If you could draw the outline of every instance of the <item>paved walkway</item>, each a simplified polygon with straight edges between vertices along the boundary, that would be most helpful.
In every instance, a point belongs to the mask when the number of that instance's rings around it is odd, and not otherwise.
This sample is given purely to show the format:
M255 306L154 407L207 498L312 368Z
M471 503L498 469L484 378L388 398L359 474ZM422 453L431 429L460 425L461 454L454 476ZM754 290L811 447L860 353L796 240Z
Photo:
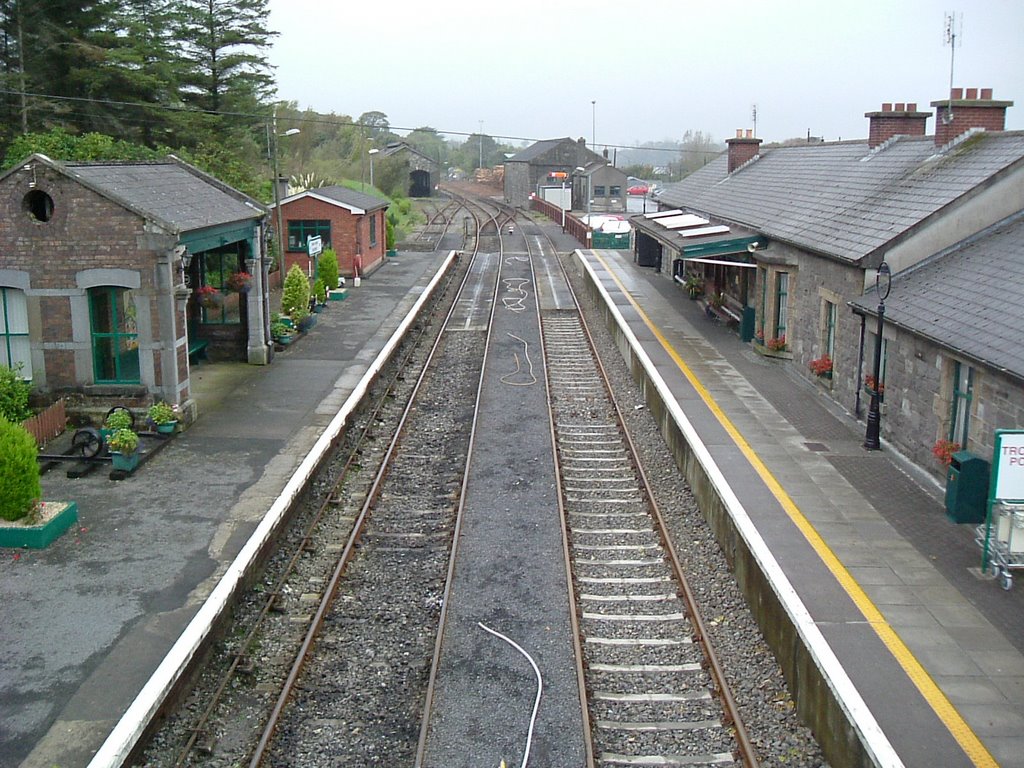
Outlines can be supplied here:
M400 254L319 315L318 325L262 368L240 363L201 364L193 369L194 396L201 412L197 422L125 481L111 482L103 470L73 481L58 467L42 477L45 498L75 500L79 507L79 524L44 551L0 551L0 637L0 765L33 768L85 766L196 611L374 358L404 318L443 259L442 253Z
M756 509L774 553L786 568L804 570L791 576L808 605L818 603L823 619L812 611L821 630L853 666L880 667L882 658L867 651L873 646L905 667L918 662L925 670L924 688L933 680L967 723L977 735L1001 766L1024 766L1024 590L1003 591L996 582L976 575L981 556L970 526L956 526L945 517L940 485L885 447L880 453L863 450L864 427L842 412L813 384L796 378L784 364L761 356L729 330L711 322L696 303L665 276L633 264L630 252L598 251L596 257L634 301L623 312L645 313L651 324L639 323L649 349L665 346L654 338L653 326L753 450L795 505L810 534L798 532L799 523ZM862 691L891 740L909 745L916 738L912 727L906 727L898 702L887 701L883 691L889 680L875 678L879 690ZM859 601L863 594L881 614L878 636L860 636L864 624L837 619L838 602ZM823 563L791 560L816 537L840 560L836 571L819 573ZM896 631L908 658L877 643L889 627ZM748 465L730 437L716 438L712 436L735 461ZM659 368L680 376L680 366L663 352ZM679 388L683 409L704 400ZM851 576L840 597L824 597Z

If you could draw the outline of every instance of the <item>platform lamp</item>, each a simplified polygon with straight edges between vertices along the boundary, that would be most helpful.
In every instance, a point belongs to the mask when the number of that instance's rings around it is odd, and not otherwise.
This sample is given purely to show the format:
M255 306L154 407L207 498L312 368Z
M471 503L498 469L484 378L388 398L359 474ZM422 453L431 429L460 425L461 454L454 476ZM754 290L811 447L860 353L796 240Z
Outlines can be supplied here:
M374 155L380 152L380 150L376 148L372 148L367 151L370 157L370 180L371 188L375 187L374 186Z
M282 269L284 264L284 248L283 215L281 207L279 184L278 154L278 138L296 135L302 132L297 128L292 128L281 134L277 133L276 109L273 119L273 131L274 141L272 157L273 163L273 189L276 214L278 255Z
M880 423L881 419L880 408L880 381L883 332L885 307L884 303L890 292L891 286L891 272L887 263L883 260L877 270L875 280L876 292L878 296L876 340L874 357L873 376L874 385L871 390L871 397L868 415L865 440L863 446L867 450L880 450Z

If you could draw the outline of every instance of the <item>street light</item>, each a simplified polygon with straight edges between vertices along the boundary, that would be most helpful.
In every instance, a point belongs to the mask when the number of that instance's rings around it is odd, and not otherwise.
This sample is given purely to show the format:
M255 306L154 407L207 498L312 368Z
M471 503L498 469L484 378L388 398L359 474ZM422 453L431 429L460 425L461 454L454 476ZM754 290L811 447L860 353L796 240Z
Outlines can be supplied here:
M375 187L374 186L374 155L378 153L379 149L375 148L371 148L368 152L370 159L370 178L371 188Z
M891 272L887 263L883 260L877 270L875 284L879 300L877 311L877 324L873 374L874 385L871 390L871 400L868 414L865 440L863 446L867 450L880 450L880 386L882 342L885 306L884 302L890 293L891 285Z
M272 156L273 164L273 189L277 223L277 235L278 255L283 269L284 261L283 217L280 200L278 160L278 138L300 134L300 129L296 128L289 129L282 134L277 134L277 118L275 109L272 129L274 140Z
M592 100L592 149L596 152L596 100Z

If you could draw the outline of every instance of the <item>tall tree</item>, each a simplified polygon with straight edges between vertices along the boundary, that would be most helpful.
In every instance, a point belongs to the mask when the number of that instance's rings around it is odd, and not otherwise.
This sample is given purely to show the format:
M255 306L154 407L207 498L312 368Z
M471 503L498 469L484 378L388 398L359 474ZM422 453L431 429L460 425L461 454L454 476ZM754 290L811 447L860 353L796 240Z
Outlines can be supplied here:
M187 104L208 112L254 112L272 96L275 89L270 65L266 57L266 51L274 34L266 26L268 0L178 0L180 14L176 24L176 36L182 45L181 60L189 63L183 70L181 79L182 95Z

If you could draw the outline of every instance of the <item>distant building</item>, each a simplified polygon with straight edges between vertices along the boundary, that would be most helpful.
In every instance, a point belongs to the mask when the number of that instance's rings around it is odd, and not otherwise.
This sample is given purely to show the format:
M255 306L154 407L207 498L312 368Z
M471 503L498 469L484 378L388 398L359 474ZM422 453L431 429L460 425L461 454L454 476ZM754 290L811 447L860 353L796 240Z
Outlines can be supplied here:
M586 148L585 139L562 138L537 142L507 159L504 165L504 180L503 185L505 202L516 207L528 207L530 196L538 193L539 186L554 173L561 173L571 177L578 167L584 167L595 162L608 163L607 158Z
M582 171L575 171L572 175L573 180L572 209L590 213L625 213L627 205L627 174L610 164L604 157L600 160L589 163Z
M381 151L381 156L387 158L398 158L404 160L408 168L408 196L413 197L427 197L432 195L440 180L440 169L439 162L405 142L394 142L388 144L386 148Z

